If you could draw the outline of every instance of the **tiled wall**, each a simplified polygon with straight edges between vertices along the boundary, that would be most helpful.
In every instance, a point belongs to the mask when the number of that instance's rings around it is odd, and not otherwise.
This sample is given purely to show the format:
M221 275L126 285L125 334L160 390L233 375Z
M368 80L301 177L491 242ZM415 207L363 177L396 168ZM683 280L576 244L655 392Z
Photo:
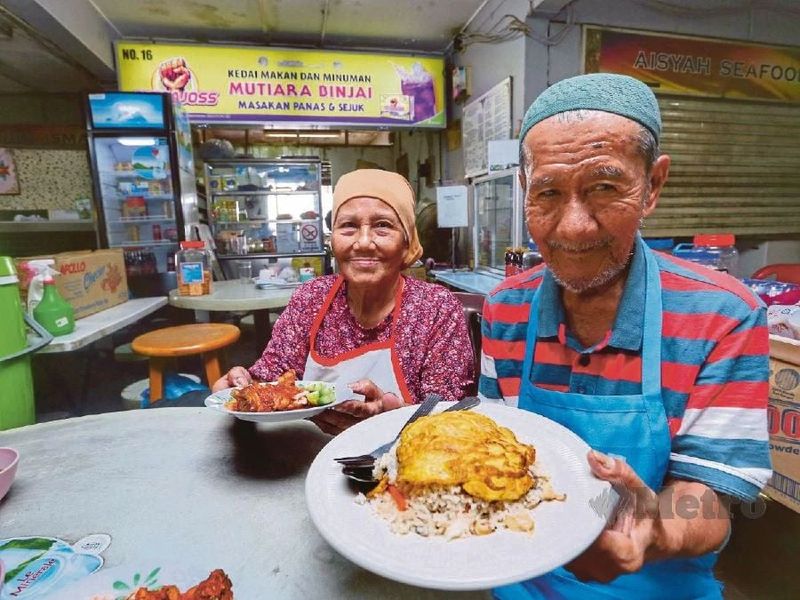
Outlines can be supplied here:
M14 155L19 181L20 195L0 195L0 209L73 209L75 200L79 198L92 198L92 187L87 154L84 150L16 149Z

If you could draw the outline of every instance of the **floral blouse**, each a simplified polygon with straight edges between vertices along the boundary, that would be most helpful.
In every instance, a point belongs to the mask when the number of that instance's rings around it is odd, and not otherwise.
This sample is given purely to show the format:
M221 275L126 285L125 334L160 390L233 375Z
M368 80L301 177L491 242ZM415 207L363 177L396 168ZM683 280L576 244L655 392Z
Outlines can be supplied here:
M473 380L473 354L461 303L446 288L405 276L397 327L396 351L409 392L417 404L429 393L437 393L447 400L460 400ZM301 378L309 351L310 333L313 322L338 276L333 275L317 278L299 287L274 326L272 335L262 355L249 370L255 379L271 381L287 370L294 369ZM361 326L349 310L346 299L346 282L342 282L317 333L316 350L322 357L331 358L371 343L386 341L391 336L393 315L389 314L379 325L368 329Z

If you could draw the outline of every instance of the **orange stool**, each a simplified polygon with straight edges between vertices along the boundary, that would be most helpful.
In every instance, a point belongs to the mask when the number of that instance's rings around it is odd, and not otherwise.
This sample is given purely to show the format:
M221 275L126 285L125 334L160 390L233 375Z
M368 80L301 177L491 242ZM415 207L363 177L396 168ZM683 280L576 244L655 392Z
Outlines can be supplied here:
M202 354L205 372L209 387L222 376L218 351L236 342L240 336L240 329L234 325L217 323L200 323L163 328L138 336L132 341L132 350L149 358L150 404L162 399L164 369L168 359L183 356Z

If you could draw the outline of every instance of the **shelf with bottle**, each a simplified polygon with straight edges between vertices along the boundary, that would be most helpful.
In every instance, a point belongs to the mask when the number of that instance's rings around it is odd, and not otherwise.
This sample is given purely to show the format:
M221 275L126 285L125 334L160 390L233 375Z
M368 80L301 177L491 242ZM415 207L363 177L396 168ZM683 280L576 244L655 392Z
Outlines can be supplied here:
M163 215L153 215L151 216L140 216L120 217L116 219L107 219L107 223L112 224L127 224L163 222L175 222L175 216Z
M248 196L263 195L267 196L286 195L300 195L317 194L318 190L314 189L298 190L268 190L258 189L253 191L245 190L235 190L225 191L219 190L210 192L209 195L214 197L225 196Z
M115 248L122 248L145 247L168 246L172 245L177 246L179 242L178 241L164 240L141 240L137 241L129 240L124 240L126 241L115 243L110 243L108 247Z
M309 257L324 256L326 255L325 251L305 252L262 252L251 252L244 254L217 254L217 258L220 260L241 260L245 257L248 258L270 258L293 257Z
M157 178L149 177L144 177L141 173L134 170L115 170L101 169L96 172L102 177L112 177L118 179L138 179L144 181L154 181L159 182L171 180L171 175L169 172L165 172L165 176Z
M282 219L258 219L254 220L252 219L236 221L217 221L213 224L217 226L225 226L256 225L260 226L266 223L292 223L296 224L309 223L315 223L319 222L319 218L304 219L284 218Z
M104 196L102 200L117 202L125 202L132 198L140 198L146 201L167 201L165 200L173 201L175 197L171 194L153 195L132 194L126 195Z

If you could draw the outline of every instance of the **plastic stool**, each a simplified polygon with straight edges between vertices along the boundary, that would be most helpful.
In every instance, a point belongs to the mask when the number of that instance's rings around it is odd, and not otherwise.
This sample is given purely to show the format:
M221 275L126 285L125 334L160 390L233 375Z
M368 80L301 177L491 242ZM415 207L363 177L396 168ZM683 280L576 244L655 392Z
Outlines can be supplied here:
M236 342L240 336L240 329L234 325L219 323L199 323L159 329L136 337L132 343L132 348L138 353L149 357L150 403L163 399L163 377L167 359L182 356L202 355L206 378L210 388L221 375L219 350Z

